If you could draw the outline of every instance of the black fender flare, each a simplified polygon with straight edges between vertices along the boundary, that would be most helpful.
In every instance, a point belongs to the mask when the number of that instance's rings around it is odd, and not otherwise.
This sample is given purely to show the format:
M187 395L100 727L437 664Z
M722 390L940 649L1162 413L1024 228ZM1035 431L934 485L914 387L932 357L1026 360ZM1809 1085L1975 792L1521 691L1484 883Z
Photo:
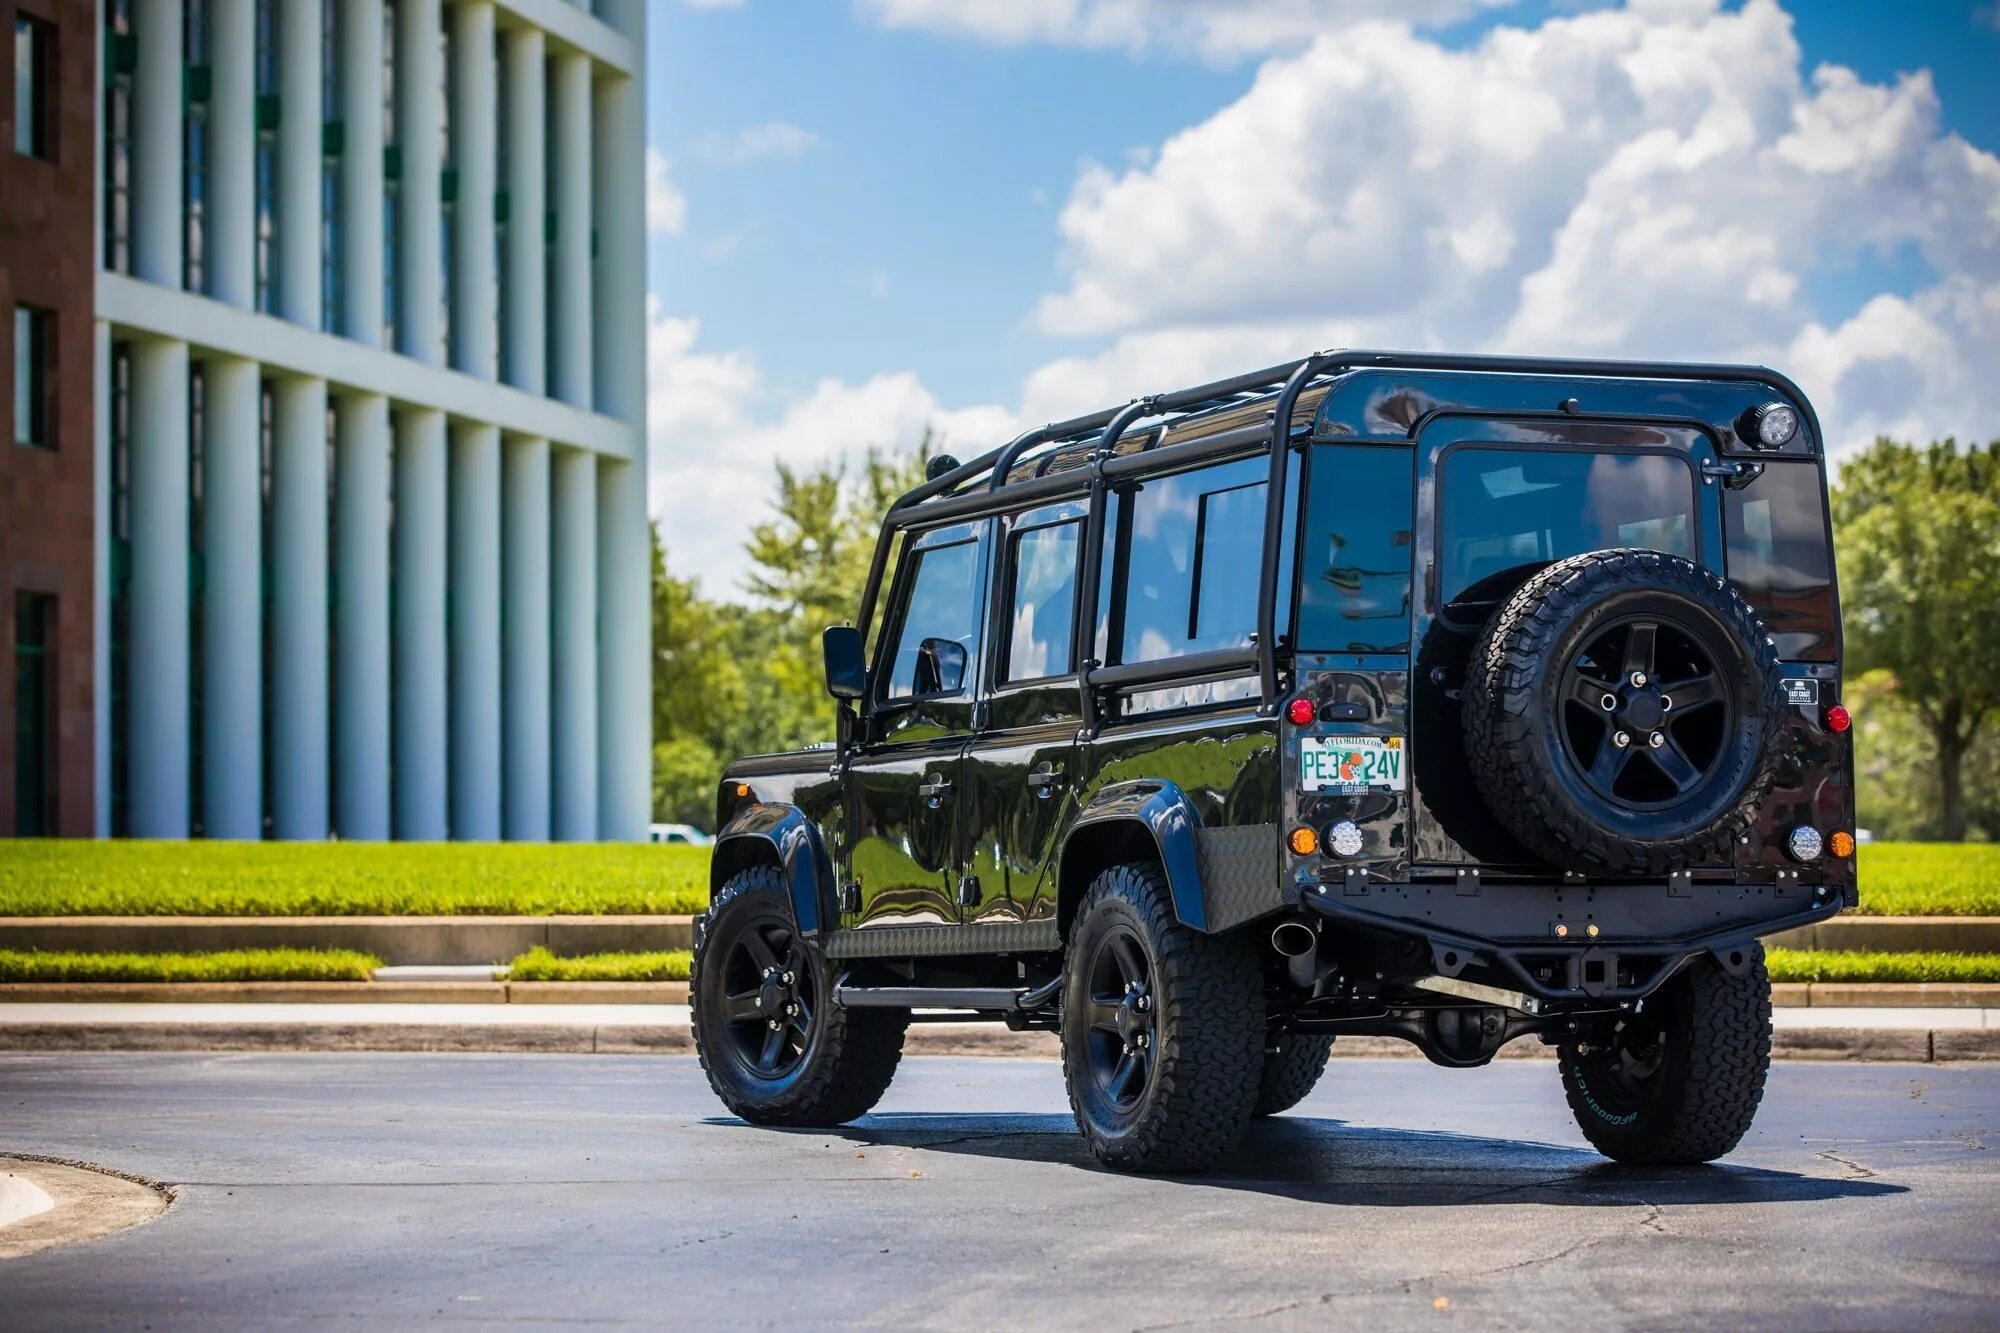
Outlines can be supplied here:
M819 934L832 898L833 872L817 826L796 807L788 804L758 803L744 807L718 832L712 853L710 872L712 898L737 871L761 861L775 861L784 877L799 933L810 937Z
M1151 779L1109 784L1093 793L1065 833L1058 857L1058 884L1068 883L1068 857L1078 840L1121 824L1140 831L1151 841L1166 875L1177 919L1194 930L1208 930L1208 915L1196 836L1202 824L1193 804L1177 783Z

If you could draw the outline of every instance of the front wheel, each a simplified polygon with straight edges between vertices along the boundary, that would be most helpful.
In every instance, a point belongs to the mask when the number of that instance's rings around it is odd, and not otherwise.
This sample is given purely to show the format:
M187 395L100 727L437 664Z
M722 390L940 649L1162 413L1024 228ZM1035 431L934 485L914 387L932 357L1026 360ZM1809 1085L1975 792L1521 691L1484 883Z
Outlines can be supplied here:
M1265 1021L1262 972L1244 936L1206 936L1177 922L1163 875L1156 865L1140 863L1112 867L1097 878L1080 905L1070 934L1062 1012L1064 1076L1076 1121L1099 1161L1121 1170L1169 1172L1203 1169L1233 1149L1246 1129L1259 1093Z
M798 934L782 879L774 867L758 867L733 876L714 901L690 968L691 1027L700 1063L714 1091L732 1113L757 1124L823 1126L845 1123L867 1112L887 1089L900 1059L909 1013L899 1010L844 1010L832 1004L832 972L817 947Z
M1751 1125L1765 1086L1770 1057L1771 993L1762 944L1745 948L1741 975L1732 975L1710 957L1698 958L1615 1026L1564 1042L1559 1055L1566 1096L1583 1134L1599 1152L1618 1161L1642 1164L1692 1164L1712 1161L1733 1150Z

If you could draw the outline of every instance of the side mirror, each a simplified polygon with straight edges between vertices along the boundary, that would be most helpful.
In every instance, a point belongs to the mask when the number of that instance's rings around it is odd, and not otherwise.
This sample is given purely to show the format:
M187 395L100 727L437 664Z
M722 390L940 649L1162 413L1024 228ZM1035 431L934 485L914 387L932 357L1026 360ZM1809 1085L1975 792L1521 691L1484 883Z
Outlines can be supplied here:
M862 636L856 627L849 625L828 626L823 632L822 642L826 687L829 694L837 700L854 703L866 695L867 677Z

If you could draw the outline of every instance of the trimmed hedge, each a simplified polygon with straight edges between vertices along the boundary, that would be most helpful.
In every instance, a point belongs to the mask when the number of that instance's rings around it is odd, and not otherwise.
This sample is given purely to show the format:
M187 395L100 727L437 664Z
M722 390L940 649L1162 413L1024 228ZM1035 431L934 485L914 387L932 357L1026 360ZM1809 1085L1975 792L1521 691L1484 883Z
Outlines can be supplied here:
M2000 983L2000 954L1982 953L1836 951L1771 949L1766 957L1772 982L1897 983L1935 982L1952 983Z
M2000 916L2000 844L1879 842L1857 848L1861 914L1896 916Z
M688 979L692 954L687 950L631 953L611 953L570 957L558 957L545 948L536 948L514 959L508 970L507 979L511 981L607 981L628 982L683 981Z
M0 950L0 983L149 982L181 983L253 981L369 981L382 960L359 951L273 949L225 951L196 954L146 954Z
M0 841L0 916L94 915L327 916L418 915L690 914L707 907L707 848L642 844L453 844L265 843L48 840Z

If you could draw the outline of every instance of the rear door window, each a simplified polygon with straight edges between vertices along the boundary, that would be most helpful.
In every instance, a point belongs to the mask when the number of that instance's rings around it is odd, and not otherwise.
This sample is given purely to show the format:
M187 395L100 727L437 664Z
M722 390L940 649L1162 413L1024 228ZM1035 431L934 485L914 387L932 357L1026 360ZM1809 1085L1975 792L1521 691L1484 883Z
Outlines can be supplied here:
M1797 660L1832 660L1835 655L1836 613L1832 581L1831 555L1820 470L1816 463L1768 462L1762 475L1743 488L1724 491L1727 574L1765 621L1781 657Z
M1444 458L1439 483L1440 533L1438 554L1442 598L1447 604L1463 596L1488 601L1515 582L1521 566L1538 566L1588 551L1634 546L1695 559L1697 536L1694 477L1689 462L1677 455L1477 447L1454 449Z
M1301 559L1299 646L1309 651L1400 653L1408 651L1411 624L1413 457L1408 447L1318 444L1310 452Z

